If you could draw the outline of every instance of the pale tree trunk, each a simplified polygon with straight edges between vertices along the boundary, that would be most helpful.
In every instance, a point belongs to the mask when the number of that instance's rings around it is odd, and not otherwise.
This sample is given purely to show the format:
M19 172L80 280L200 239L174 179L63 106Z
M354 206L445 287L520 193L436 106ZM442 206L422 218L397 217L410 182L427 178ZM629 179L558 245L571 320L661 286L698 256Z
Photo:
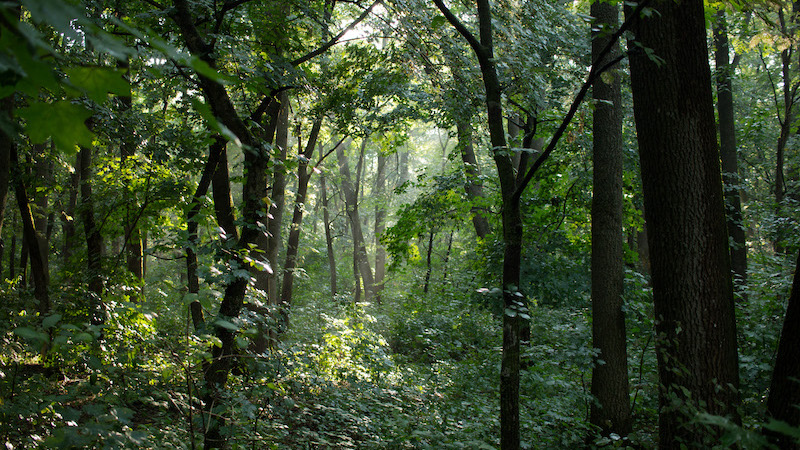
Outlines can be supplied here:
M742 298L746 298L747 273L747 250L745 230L742 213L740 190L741 181L739 176L737 143L734 118L733 85L732 80L734 67L730 64L729 45L725 12L721 9L717 14L717 21L713 30L715 47L716 83L717 90L720 143L720 150L724 188L728 232L731 239L730 248L731 265L734 277L734 284L738 293Z
M338 293L337 278L337 272L335 255L333 245L329 205L329 200L327 190L326 178L324 172L320 176L320 194L322 198L323 220L323 224L325 232L326 246L330 280L331 295L334 296ZM320 158L323 158L322 149L320 146Z
M739 377L734 306L724 202L716 136L703 2L699 0L686 0L680 3L664 0L653 2L658 12L635 23L636 42L652 50L662 61L658 65L643 52L633 52L630 62L634 109L639 145L647 227L650 251L657 338L657 353L661 390L660 394L659 435L660 447L665 449L714 442L719 438L694 421L696 412L703 411L738 421Z
M357 272L363 281L365 291L368 300L372 299L372 294L374 294L374 279L366 249L358 206L358 189L354 187L347 157L344 152L345 147L352 141L348 138L344 143L337 146L336 151L340 173L342 177L342 183L341 187L345 197L346 209L352 233L354 248L354 263L357 268Z
M592 280L592 321L593 347L599 350L598 358L593 369L591 391L596 400L591 406L590 422L599 428L605 437L613 433L624 437L631 432L632 421L630 407L625 320L623 309L624 266L623 233L623 189L622 106L619 74L612 73L613 79L608 83L601 78L596 80L592 88L595 108L593 115L593 171L591 276ZM596 64L605 65L620 54L619 44L615 44L613 50L600 61L600 53L608 43L611 31L618 27L619 6L600 2L591 4L591 14L595 19L593 24L592 57Z
M383 246L380 242L380 239L385 230L386 204L387 200L384 196L386 181L385 173L386 157L379 152L377 158L377 169L374 196L377 202L375 209L375 228L374 232L375 250L375 274L376 300L379 304L381 300L380 293L383 289L384 285L386 258L386 252Z

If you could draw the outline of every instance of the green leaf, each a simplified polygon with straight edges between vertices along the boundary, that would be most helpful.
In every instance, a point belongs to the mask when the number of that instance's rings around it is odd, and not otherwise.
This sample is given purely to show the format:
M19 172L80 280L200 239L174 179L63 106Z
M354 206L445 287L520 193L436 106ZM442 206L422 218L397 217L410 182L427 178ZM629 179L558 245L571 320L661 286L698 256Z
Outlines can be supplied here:
M57 147L68 153L75 153L77 144L88 147L92 145L93 134L86 126L85 121L93 114L83 106L67 101L57 101L53 103L38 102L16 111L17 116L26 121L26 131L33 144L45 143L51 135Z
M124 96L131 96L130 84L123 76L123 72L119 69L96 67L75 67L66 70L70 82L81 91L86 94L88 98L98 103L103 103L107 98L109 93Z
M236 331L240 328L238 326L228 321L222 319L218 319L213 323L217 326L233 331Z
M26 327L19 327L13 330L13 333L25 339L33 341L37 341L43 343L48 340L48 336L46 333L42 332Z
M61 320L62 316L61 314L53 314L43 319L42 324L43 328L48 329L54 326Z

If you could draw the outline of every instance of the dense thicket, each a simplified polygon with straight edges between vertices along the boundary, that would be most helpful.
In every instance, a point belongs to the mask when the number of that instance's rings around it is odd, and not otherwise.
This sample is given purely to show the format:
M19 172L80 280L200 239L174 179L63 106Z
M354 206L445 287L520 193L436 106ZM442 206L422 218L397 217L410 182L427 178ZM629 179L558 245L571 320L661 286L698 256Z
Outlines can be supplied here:
M792 2L638 2L506 0L468 2L293 0L147 0L140 2L81 0L17 0L0 4L0 358L0 440L10 448L528 448L726 446L785 448L798 445L796 325L797 287L790 288L799 245L796 101L800 82L796 7Z

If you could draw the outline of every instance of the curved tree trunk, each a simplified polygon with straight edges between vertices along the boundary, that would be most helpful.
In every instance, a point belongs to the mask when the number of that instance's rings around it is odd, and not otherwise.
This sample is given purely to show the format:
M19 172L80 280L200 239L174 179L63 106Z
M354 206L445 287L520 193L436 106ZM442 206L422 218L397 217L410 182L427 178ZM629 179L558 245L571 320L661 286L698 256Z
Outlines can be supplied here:
M640 156L651 264L656 323L660 391L659 439L661 449L677 448L683 443L700 445L707 440L716 440L702 427L692 421L697 410L738 420L739 382L735 319L726 223L714 115L703 2L699 0L685 0L679 4L668 0L654 2L658 13L637 22L635 32L637 43L653 51L661 61L657 64L643 52L634 52L631 57L631 77Z
M280 301L282 330L288 330L289 322L289 310L292 300L294 274L297 264L297 257L299 248L301 228L309 181L312 173L308 173L308 165L313 153L322 123L322 118L317 118L314 123L308 141L299 161L298 170L298 185L294 205L293 215L287 245L286 257L283 270L283 276Z
M592 324L593 346L599 350L598 358L593 369L591 391L596 400L591 406L590 422L601 429L603 435L614 433L625 437L631 430L632 421L630 406L625 321L623 306L624 267L623 256L623 185L622 108L620 77L613 73L613 80L607 83L600 77L592 86L595 105L593 116L593 157L592 242L591 274L592 282ZM595 19L593 25L592 59L602 67L620 54L619 45L614 43L614 49L603 60L597 60L610 38L610 31L618 27L619 6L598 2L591 5L591 14Z

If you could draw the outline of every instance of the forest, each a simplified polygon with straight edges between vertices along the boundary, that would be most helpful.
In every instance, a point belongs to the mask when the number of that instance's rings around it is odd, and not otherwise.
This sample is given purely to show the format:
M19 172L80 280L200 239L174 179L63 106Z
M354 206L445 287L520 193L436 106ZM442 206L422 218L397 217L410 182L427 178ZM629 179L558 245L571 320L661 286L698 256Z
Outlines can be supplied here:
M800 2L781 0L3 0L0 7L0 440L6 448L363 449L800 448L800 141Z

